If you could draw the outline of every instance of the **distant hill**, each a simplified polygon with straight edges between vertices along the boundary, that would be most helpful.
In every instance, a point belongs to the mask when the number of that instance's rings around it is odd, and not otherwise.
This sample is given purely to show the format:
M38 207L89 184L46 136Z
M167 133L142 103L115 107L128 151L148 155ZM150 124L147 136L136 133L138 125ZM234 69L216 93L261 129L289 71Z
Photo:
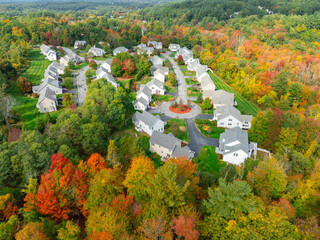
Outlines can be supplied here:
M238 16L243 17L253 15L263 16L268 14L279 13L288 15L293 14L303 15L304 14L312 14L320 10L320 0L302 0L298 1L294 0L188 0L175 3L169 3L154 7L151 9L147 9L143 10L147 19L152 18L156 19L175 18L181 18L183 15L189 21L194 19L201 20L206 17L214 17L220 20L227 20Z

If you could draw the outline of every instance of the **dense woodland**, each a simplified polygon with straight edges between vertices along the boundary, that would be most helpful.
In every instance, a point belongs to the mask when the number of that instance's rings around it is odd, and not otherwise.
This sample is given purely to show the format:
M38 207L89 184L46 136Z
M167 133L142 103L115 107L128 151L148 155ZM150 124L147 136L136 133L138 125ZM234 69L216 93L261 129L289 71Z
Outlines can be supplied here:
M249 134L250 140L272 152L271 157L248 159L243 166L226 165L217 174L200 169L197 164L180 158L161 163L149 152L149 142L146 136L133 136L126 134L132 113L131 93L120 86L117 90L102 80L92 82L89 86L85 104L77 108L66 108L56 117L45 116L37 122L35 129L28 129L17 112L1 108L0 155L0 239L233 239L320 239L319 211L320 191L320 85L320 15L318 1L222 1L209 1L215 7L209 8L207 1L183 2L139 10L127 9L109 11L115 18L88 9L81 12L32 12L20 17L2 12L0 24L0 96L1 106L14 97L12 93L18 84L17 79L30 65L30 51L34 46L46 43L55 46L73 46L75 40L84 39L91 45L101 41L108 43L102 45L108 54L118 46L132 47L148 40L162 41L165 48L171 43L177 43L193 49L195 57L208 66L228 84L261 109L254 119ZM113 71L125 61L136 64L126 72L135 75L141 74L147 62L124 55L116 60ZM276 13L270 15L256 7L260 5ZM146 34L142 36L141 28L146 28ZM235 12L240 12L237 16L227 17ZM127 73L119 70L119 76Z

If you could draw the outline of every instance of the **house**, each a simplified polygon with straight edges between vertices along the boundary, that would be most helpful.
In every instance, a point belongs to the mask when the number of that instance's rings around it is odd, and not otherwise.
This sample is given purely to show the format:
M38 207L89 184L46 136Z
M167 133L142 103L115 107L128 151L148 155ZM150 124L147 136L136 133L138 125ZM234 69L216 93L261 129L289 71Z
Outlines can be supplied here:
M147 101L143 98L140 98L138 99L133 103L135 111L136 110L144 111L148 109L149 102Z
M76 49L84 47L86 45L86 41L81 40L77 40L76 42L75 40L74 48Z
M57 70L55 71L59 72L57 73L61 75L65 73L64 72L65 66L63 64L56 62L54 62L49 65L49 66L55 69Z
M147 133L147 134L151 136L154 131L163 132L165 123L161 120L159 115L155 116L150 113L146 111L144 111L141 113L137 111L133 116L132 118L133 124L134 124L137 131L143 131Z
M195 153L187 146L182 147L182 141L174 136L172 133L166 134L160 132L154 131L151 136L150 141L149 139L150 145L150 151L156 153L161 156L163 161L164 161L170 158L182 157L186 157L189 160L193 158Z
M162 66L163 64L163 59L156 55L151 58L151 63L152 61L153 65L157 65Z
M59 74L57 70L51 66L49 65L47 69L45 71L44 76L45 78L48 77L58 80L59 78Z
M163 83L164 83L166 79L166 75L165 74L163 70L162 72L162 70L158 68L154 73L154 78L157 79Z
M152 47L147 47L143 48L140 48L142 49L138 48L137 53L138 55L146 53L148 56L152 55L152 54L154 50L154 48Z
M176 54L175 57L176 58L180 57L178 56L181 55L184 61L185 62L189 60L191 58L193 58L193 52L186 47L181 48Z
M201 65L201 66L197 66L196 69L196 77L199 83L200 82L201 84L202 78L203 76L208 75L208 73L206 69Z
M196 71L196 69L199 65L201 66L199 59L190 58L186 63L187 65L187 69L190 71Z
M43 43L40 47L41 53L46 56L47 59L51 61L53 61L57 60L57 55L55 51L53 50L48 46L44 44Z
M148 103L149 104L151 102L152 98L152 91L148 88L150 87L144 86L138 91L136 98L137 99L141 98L145 99Z
M61 62L64 66L68 66L69 61L72 61L74 64L81 63L81 59L80 58L76 53L72 52L69 53L65 56L61 58L60 59L60 64Z
M105 68L110 74L112 71L112 65L113 59L108 59L106 60L103 62L102 61L101 67Z
M180 50L180 45L178 44L169 44L169 50L173 52L176 52Z
M218 90L214 92L212 99L212 103L214 108L217 108L218 106L227 105L236 105L236 102L234 100L234 93L230 93L225 91L226 90Z
M145 85L150 89L152 94L156 94L163 95L165 94L165 88L163 84L163 82L162 82L157 79L154 79L152 80Z
M148 41L147 45L150 47L151 46L158 50L162 51L162 42L152 41Z
M114 56L118 54L119 53L126 52L130 51L125 47L119 47L113 50L113 54Z
M223 155L223 161L233 164L237 165L241 164L248 158L253 154L255 155L257 150L257 143L249 143L248 138L248 134L238 126L227 130L220 135L219 142L219 147L216 148L216 153Z
M107 80L107 82L111 83L115 88L116 88L116 90L119 85L115 80L113 76L108 72L108 70L101 66L101 67L98 68L96 72L96 79L99 79L103 78Z
M203 95L203 99L207 98L207 97L211 99L212 100L216 88L215 85L211 79L209 75L205 76L204 76L202 81L201 82L201 87Z
M154 65L151 67L151 71L150 71L153 76L154 74L154 73L157 69L161 69L164 74L167 75L169 74L169 69L168 67L164 67L161 65Z
M49 78L51 77L48 77L44 78L42 83L40 85L36 86L32 86L32 89L33 93L38 93L40 95L42 94L44 90L48 88L56 94L62 94L63 92L63 90L61 86L59 81L57 79Z
M231 105L223 105L217 107L214 112L213 119L213 120L217 120L217 126L219 127L228 128L232 128L237 126L243 129L250 129L251 125L252 117L251 115L241 115L240 111Z
M147 47L147 45L143 43L140 44L135 47L134 46L134 51L138 50L139 48L141 50Z
M40 113L52 112L57 111L57 106L56 93L52 90L49 88L45 88L44 90L39 96L38 103L37 101L36 107L39 109Z
M96 57L100 57L104 56L106 52L104 51L106 50L99 48L97 48L94 46L90 48L88 52L88 53L92 53L92 55Z

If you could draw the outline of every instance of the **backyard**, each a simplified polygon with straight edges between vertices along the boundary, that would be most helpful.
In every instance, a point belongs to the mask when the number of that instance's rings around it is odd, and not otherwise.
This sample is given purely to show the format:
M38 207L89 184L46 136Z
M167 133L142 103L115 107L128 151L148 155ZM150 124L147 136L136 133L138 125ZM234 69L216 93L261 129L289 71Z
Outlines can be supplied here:
M255 116L257 115L258 111L260 111L260 110L256 105L242 97L241 94L228 85L221 79L217 76L211 72L209 70L209 74L211 78L214 82L217 89L222 89L231 93L234 93L236 102L237 102L237 106L236 106L240 111L243 114L247 114Z
M195 86L189 87L187 89L187 96L190 97L198 97L200 92L200 88L199 87L194 85Z
M168 123L165 126L165 133L167 134L171 132L174 136L178 138L187 142L191 141L190 140L188 134L187 128L186 121L185 119L172 119L166 122Z
M182 70L181 68L181 72L182 72L184 76L196 76L196 72L192 72L188 70Z
M207 119L196 119L194 120L197 128L198 128L202 135L203 135L206 137L212 138L219 139L221 132L222 134L225 130L225 129L220 127L216 127L215 121L211 121Z
M219 157L215 151L215 147L209 146L204 146L201 151L198 157L194 158L192 161L197 164L197 171L200 172L208 172L212 174L214 174L218 176L219 172L219 170L227 164L217 158Z
M23 95L18 92L16 85L16 82L9 87L8 92L12 97L16 99L16 105L14 109L18 114L23 121L27 129L34 129L37 117L41 115L36 107L38 98L32 98L28 95ZM30 82L31 80L32 85L39 85L44 76L44 72L51 62L45 59L44 55L40 55L40 49L32 49L30 52L30 66L25 72L21 74L22 77L26 77ZM52 116L59 114L59 110L58 112L50 113L51 117Z
M186 78L185 80L187 85L194 85L198 83L192 79L194 78Z

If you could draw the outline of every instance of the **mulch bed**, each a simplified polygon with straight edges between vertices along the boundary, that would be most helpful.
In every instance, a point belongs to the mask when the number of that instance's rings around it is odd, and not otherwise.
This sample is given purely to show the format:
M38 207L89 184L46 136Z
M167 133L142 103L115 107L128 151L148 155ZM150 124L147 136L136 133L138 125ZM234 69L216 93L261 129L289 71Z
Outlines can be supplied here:
M169 109L171 112L179 114L183 114L187 113L191 111L191 107L190 109L187 105L183 105L183 109L182 112L179 106L175 107L174 106L170 106Z

